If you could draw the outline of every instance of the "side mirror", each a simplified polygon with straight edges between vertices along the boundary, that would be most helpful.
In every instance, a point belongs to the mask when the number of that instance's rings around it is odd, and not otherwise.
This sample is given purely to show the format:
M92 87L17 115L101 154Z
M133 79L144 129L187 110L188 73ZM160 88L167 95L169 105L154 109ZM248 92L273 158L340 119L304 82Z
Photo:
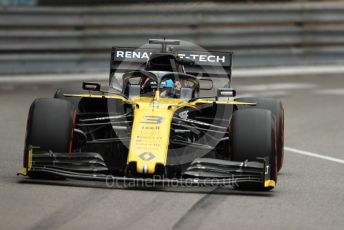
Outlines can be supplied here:
M231 88L218 88L217 91L217 95L218 99L220 97L235 97L236 95L236 90Z
M82 85L82 89L92 91L100 91L101 85L99 83L87 82L83 82Z
M213 88L213 81L210 79L204 78L200 78L202 79L199 79L200 86L200 90L212 90Z

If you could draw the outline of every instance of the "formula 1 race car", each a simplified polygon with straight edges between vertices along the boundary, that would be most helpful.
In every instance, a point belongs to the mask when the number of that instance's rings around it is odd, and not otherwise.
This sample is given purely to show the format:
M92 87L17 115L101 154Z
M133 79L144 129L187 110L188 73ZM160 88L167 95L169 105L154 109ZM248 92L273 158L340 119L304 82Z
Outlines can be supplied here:
M74 179L104 181L111 180L121 183L143 181L149 181L157 185L223 186L230 185L237 189L270 190L275 187L277 176L283 162L284 124L284 110L280 100L263 98L235 98L237 92L230 86L231 80L232 52L209 52L183 49L178 40L150 39L148 48L112 48L111 55L109 86L105 87L93 82L83 82L82 88L66 88L57 90L53 98L39 98L32 103L28 117L23 167L18 174L41 179ZM226 81L225 87L214 88L213 79L221 79ZM208 92L214 92L209 96L203 96Z

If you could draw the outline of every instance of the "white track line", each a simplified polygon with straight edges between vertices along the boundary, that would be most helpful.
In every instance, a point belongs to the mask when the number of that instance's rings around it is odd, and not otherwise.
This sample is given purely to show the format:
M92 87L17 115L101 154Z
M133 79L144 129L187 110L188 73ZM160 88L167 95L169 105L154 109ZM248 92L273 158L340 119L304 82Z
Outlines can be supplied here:
M319 154L306 151L300 150L293 148L288 147L284 147L285 150L288 151L296 153L303 155L309 156L322 159L339 163L344 164L344 160L332 157L326 156Z

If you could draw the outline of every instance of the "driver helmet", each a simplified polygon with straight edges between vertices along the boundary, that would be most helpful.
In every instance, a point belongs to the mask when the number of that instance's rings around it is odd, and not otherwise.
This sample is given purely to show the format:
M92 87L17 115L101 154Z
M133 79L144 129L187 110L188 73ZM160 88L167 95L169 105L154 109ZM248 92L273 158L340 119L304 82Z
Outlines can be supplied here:
M162 81L159 88L160 88L160 96L163 97L174 97L175 94L174 89L174 84L173 80L169 79L167 80Z

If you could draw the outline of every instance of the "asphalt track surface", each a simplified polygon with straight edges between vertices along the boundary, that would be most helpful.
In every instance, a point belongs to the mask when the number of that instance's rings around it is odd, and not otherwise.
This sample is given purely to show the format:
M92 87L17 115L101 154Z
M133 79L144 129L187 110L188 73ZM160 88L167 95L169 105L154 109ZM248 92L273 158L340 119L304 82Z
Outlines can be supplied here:
M279 176L277 187L271 192L245 192L235 191L229 188L155 189L136 189L108 188L102 183L90 183L70 181L60 182L35 182L16 176L17 170L21 167L26 118L30 104L34 98L52 96L55 88L65 86L61 83L35 84L1 84L0 92L0 229L174 229L331 229L344 229L344 163L339 160L344 160L344 76L309 77L289 77L242 79L233 79L233 86L237 86L239 95L254 95L278 97L283 98L285 109L285 142L288 149L285 153L285 164ZM319 156L332 157L333 161ZM304 154L310 152L314 154Z

